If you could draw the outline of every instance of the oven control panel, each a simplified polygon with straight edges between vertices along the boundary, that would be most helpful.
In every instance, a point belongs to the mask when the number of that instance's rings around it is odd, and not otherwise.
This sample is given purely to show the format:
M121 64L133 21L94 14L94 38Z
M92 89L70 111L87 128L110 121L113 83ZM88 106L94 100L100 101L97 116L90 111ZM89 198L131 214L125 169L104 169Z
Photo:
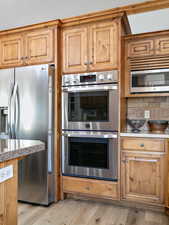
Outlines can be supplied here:
M118 81L118 71L116 70L112 70L114 71L95 72L86 73L76 74L66 74L62 76L62 86L72 86L81 85L96 84L113 83L117 83Z

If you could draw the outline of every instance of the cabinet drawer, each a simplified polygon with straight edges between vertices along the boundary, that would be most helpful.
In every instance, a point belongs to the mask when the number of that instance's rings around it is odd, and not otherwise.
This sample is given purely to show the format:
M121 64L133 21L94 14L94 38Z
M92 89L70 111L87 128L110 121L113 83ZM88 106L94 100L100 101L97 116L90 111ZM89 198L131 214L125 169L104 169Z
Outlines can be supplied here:
M165 145L164 140L157 139L153 139L137 138L127 138L122 140L122 149L127 150L135 150L152 151L163 152L165 149Z
M128 44L128 56L131 57L137 57L150 56L154 54L154 41L152 40L146 39L148 40L143 40L133 41Z
M69 177L63 176L63 191L66 193L75 193L93 195L99 197L114 199L118 199L118 187L117 183L116 183L109 181L95 180L83 178L79 178Z

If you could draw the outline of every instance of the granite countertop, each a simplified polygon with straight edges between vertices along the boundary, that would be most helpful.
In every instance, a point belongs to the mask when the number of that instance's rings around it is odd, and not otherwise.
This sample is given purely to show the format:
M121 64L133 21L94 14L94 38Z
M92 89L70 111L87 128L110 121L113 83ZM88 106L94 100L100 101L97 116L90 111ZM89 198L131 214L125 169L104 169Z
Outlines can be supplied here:
M32 154L40 151L45 150L45 145L43 142L36 140L28 140L10 139L0 139L0 162L3 162L9 160L14 159Z
M150 138L162 138L166 139L169 138L169 132L167 132L160 134L154 133L147 131L142 131L138 133L136 133L129 131L125 131L127 132L122 132L121 131L120 136L133 137L140 137L147 138L145 137Z

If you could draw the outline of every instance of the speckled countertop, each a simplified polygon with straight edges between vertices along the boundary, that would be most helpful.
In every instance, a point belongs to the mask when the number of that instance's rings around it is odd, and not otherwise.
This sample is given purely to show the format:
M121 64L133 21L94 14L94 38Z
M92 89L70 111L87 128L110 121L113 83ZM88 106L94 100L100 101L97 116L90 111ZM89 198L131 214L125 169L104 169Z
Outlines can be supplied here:
M161 138L168 139L169 137L169 132L161 133L160 134L154 133L147 131L142 131L138 133L136 133L129 131L124 132L120 133L120 136L127 137L140 137L147 138L145 137L150 138Z
M2 162L13 159L29 155L33 153L39 152L40 151L45 150L45 145L43 142L36 140L27 140L9 139L0 139L0 162Z

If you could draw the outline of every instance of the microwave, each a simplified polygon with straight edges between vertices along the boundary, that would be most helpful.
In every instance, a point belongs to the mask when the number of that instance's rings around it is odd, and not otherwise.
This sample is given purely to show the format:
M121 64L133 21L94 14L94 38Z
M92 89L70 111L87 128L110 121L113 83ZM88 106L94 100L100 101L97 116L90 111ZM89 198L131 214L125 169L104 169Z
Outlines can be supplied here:
M164 92L169 92L169 69L157 69L155 70L151 70L135 71L131 71L131 77L130 82L131 80L130 88L131 86L130 92L133 93L141 93Z

